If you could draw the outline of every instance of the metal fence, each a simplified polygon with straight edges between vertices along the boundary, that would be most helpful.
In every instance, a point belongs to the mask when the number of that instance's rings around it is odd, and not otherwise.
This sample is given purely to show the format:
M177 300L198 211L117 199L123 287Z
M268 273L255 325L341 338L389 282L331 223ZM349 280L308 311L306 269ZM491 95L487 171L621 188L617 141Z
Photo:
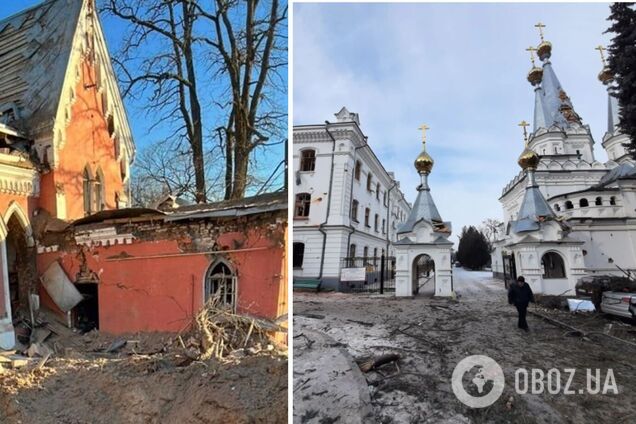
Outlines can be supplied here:
M395 291L395 257L383 256L378 257L347 257L341 259L341 268L340 291L347 292L377 292L382 293Z

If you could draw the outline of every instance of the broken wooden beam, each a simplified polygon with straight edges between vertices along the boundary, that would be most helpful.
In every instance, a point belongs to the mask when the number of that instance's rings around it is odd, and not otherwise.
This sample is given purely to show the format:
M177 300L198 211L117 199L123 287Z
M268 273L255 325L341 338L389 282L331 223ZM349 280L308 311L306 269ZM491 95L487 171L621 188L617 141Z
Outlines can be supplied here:
M388 354L381 355L375 358L372 358L359 364L360 370L365 373L378 368L385 364L397 361L400 359L400 355L395 353L390 353Z
M532 310L528 310L529 313L536 316L541 318L548 322L552 323L552 324L569 330L572 332L579 334L583 337L587 337L590 335L601 335L616 341L620 342L636 347L636 343L607 334L600 332L593 332L587 333L577 328L565 323Z

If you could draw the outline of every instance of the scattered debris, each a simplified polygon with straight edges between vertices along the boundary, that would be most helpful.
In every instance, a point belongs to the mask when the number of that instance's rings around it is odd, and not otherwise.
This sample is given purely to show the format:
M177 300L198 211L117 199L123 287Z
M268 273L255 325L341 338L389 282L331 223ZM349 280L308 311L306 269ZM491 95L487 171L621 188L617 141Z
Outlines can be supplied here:
M366 373L370 371L378 368L384 365L392 362L396 362L400 359L400 355L395 353L391 353L389 354L385 354L362 362L359 366L362 372Z
M580 299L568 298L567 301L568 307L571 312L594 312L596 309L592 301L588 300Z
M106 349L105 353L114 353L120 350L127 345L127 340L122 338L120 338L113 341L113 343Z
M217 359L222 360L234 353L240 354L246 351L253 355L263 352L263 346L267 346L265 350L269 352L274 350L270 336L271 332L287 330L269 321L236 314L221 302L220 295L212 297L198 314L195 319L196 327L194 331L200 352L200 359L205 360L213 357ZM197 346L196 341L189 344L189 348Z

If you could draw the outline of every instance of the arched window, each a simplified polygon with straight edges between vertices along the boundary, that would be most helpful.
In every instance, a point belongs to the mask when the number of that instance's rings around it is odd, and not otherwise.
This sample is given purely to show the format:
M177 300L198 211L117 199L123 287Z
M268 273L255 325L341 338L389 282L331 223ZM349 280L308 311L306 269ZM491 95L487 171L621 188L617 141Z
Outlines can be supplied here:
M236 277L231 267L224 260L219 260L211 265L206 275L205 286L205 295L206 302L211 299L215 298L219 305L230 307L234 312L236 305Z
M309 216L311 196L309 193L300 193L296 195L295 208L295 217L301 217L301 218Z
M377 256L378 251L377 247L373 249L373 264L376 265L377 263L377 258L378 254Z
M377 214L375 214L374 219L374 231L377 232L378 232L379 228L379 215Z
M364 263L367 264L368 252L368 246L364 246L363 251L363 253Z
M351 219L356 222L358 222L358 211L359 203L358 201L354 199L352 202L351 211Z
M369 208L365 208L365 226L370 228L370 210Z
M543 269L543 278L549 279L560 278L566 278L565 266L562 257L558 253L554 252L546 252L543 256L541 261Z
M370 171L367 175L367 182L366 186L368 192L372 191L372 175Z
M379 200L380 189L380 185L378 182L376 185L376 199Z
M107 123L108 133L111 138L114 135L115 131L115 125L113 116L112 115L109 115L107 119Z
M98 169L93 186L93 190L94 206L93 210L96 212L101 211L105 209L104 200L104 187L103 183L104 179L101 169Z
M355 166L354 175L356 180L360 181L361 171L361 163L360 161L356 161Z
M613 197L610 197L610 202L609 200L610 205L616 205L616 200L615 196L611 196Z
M92 207L92 180L90 171L88 167L85 167L83 174L83 201L85 214L89 215L93 212Z
M573 209L573 203L569 200L565 202L565 208L568 209Z
M386 190L383 194L383 202L384 206L388 206L387 203L387 193Z
M126 178L128 174L127 165L128 164L127 155L125 149L122 153L122 158L120 161L120 175L123 182Z
M559 204L554 204L554 207L556 211L560 211L560 207Z
M102 112L105 116L108 112L109 107L108 100L108 95L106 90L104 90L101 95L101 100Z
M595 201L595 205L600 206L602 205L602 198L600 197L596 197Z
M113 145L114 151L114 156L115 160L117 160L119 159L120 151L120 147L119 138L116 136L114 139Z
M356 244L351 244L349 248L349 256L350 258L354 258L356 255Z
M589 203L587 199L585 198L581 198L579 202L579 207L588 207L589 205Z
M315 161L316 159L315 154L315 150L312 149L302 150L301 154L300 171L307 172L315 170Z
M293 245L293 268L298 269L302 268L304 256L305 244L300 242L294 242Z
M382 219L382 234L385 234L386 232L386 219Z

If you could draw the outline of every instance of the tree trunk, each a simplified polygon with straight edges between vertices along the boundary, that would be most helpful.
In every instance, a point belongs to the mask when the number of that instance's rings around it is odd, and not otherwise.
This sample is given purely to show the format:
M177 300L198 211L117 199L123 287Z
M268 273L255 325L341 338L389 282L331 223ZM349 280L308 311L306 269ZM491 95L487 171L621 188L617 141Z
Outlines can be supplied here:
M236 137L234 141L234 168L233 187L231 199L239 199L244 197L245 191L247 184L247 175L249 160L249 156L251 151L250 140L250 133L247 121L243 113L237 113L236 126Z

